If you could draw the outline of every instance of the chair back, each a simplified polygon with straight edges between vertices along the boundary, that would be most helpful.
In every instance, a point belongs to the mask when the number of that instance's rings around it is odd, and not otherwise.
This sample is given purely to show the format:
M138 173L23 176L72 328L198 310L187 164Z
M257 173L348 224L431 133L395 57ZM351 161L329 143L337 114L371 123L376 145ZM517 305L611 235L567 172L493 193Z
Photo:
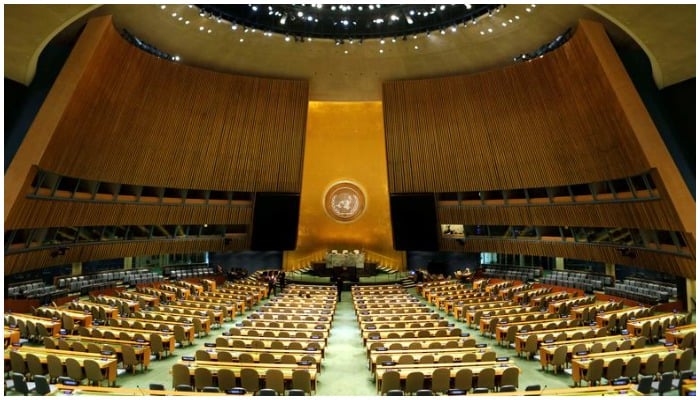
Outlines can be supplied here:
M450 387L450 369L446 368L438 368L433 370L431 380L431 390L435 393L443 393L447 391Z
M207 368L201 367L195 368L194 380L195 378L195 390L202 391L204 387L211 386L213 385L213 377L211 371Z
M68 375L70 378L79 382L83 380L85 377L82 366L80 364L76 359L71 358L67 358L65 361L66 370Z
M381 394L386 394L390 390L401 389L400 375L398 371L389 370L391 371L385 371L382 375L382 379L380 391Z
M172 387L177 389L177 387L181 385L185 385L189 386L191 384L191 380L188 366L183 364L175 363L172 367Z
M236 381L235 376L233 370L226 368L222 368L217 371L217 379L220 391L223 391L234 388L236 385Z
M102 380L106 379L102 372L100 367L97 361L92 359L84 359L83 363L85 374L89 382L95 382L99 386Z
M259 383L260 378L258 373L255 369L249 368L242 368L240 372L240 376L241 386L245 388L247 391L255 393L259 390L260 381Z
M35 390L37 394L43 396L48 395L51 391L50 385L48 380L45 375L34 375L33 379L35 384Z
M17 372L13 372L12 374L12 378L14 385L14 390L26 396L29 394L29 390L28 385L23 374Z
M483 368L478 375L477 383L477 387L482 388L486 388L492 391L495 385L495 368Z
M303 369L301 370L294 370L292 373L292 388L304 390L307 393L311 394L311 381L310 374L308 370Z
M646 395L650 394L653 380L654 379L654 375L644 375L639 378L637 388L636 390L641 393Z
M408 374L406 378L405 389L406 393L410 394L415 392L421 389L423 389L424 385L425 378L423 372L419 371L413 371Z
M265 373L265 388L272 390L277 394L284 395L285 387L284 380L284 376L282 371L278 369L268 369Z

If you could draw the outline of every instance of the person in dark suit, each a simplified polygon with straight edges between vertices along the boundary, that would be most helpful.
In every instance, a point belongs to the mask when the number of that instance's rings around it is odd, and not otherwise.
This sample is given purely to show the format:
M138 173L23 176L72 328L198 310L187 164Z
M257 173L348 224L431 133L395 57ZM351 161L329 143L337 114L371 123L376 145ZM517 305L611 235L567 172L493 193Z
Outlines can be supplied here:
M343 287L343 280L341 276L338 276L336 279L337 292L338 298L338 302L342 301L341 300L341 295Z

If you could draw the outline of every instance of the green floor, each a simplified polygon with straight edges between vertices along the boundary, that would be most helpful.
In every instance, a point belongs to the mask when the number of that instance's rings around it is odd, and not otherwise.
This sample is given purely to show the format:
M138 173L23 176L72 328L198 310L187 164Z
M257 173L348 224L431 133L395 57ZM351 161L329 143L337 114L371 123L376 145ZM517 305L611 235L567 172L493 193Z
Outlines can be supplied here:
M338 304L326 350L326 355L322 362L322 369L318 377L316 396L376 396L375 384L367 367L367 360L360 334L359 328L352 305L350 292L345 290L342 294L342 301ZM464 323L455 321L451 316L447 318L464 332L468 332L481 343L486 343L497 351L497 356L510 356L521 369L520 382L521 389L530 384L536 384L549 388L567 388L573 383L571 377L563 373L559 375L541 371L538 361L529 361L518 358L513 350L499 347L493 339L481 337L478 330L468 329ZM212 331L208 337L196 339L193 346L177 349L174 355L160 361L153 361L148 372L133 374L122 374L117 379L117 385L124 387L134 387L147 388L150 383L161 383L170 389L171 383L170 367L184 355L191 355L206 342L213 342L222 331L218 329ZM226 330L247 316L245 315L223 325ZM415 294L415 289L409 289L409 292ZM16 395L11 392L7 395ZM439 311L443 317L444 312Z

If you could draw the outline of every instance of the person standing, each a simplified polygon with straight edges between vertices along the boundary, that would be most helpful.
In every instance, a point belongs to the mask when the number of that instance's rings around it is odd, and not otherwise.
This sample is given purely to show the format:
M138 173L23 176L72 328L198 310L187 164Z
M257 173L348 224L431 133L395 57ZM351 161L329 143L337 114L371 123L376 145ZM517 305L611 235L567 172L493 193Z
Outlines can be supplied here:
M281 271L278 277L280 287L280 291L284 291L286 283L285 278L286 280L286 275L285 271Z
M270 272L268 276L268 294L272 293L275 297L276 295L276 276L274 273Z
M343 287L343 280L341 276L338 276L336 279L337 292L338 298L338 302L340 302L342 298L341 299L341 295Z

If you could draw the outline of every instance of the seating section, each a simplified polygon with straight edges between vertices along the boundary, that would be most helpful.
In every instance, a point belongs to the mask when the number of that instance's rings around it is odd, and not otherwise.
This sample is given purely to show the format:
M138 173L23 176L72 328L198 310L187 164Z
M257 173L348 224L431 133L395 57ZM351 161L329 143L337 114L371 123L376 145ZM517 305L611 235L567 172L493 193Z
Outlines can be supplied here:
M171 280L177 280L189 278L204 277L215 275L213 269L207 264L194 264L196 265L172 266L167 266L163 268L163 275Z
M613 284L613 280L611 276L585 272L565 270L554 270L551 274L544 277L540 280L542 283L581 289L590 292L594 290L603 290L605 287Z
M482 276L487 277L504 279L509 280L519 280L524 282L538 280L542 275L542 267L530 267L495 264L487 264L481 266L482 270Z
M115 287L124 284L133 285L145 283L150 283L162 280L162 276L147 269L140 269L136 270L126 270L110 271L84 275L58 278L55 283L58 289L66 289L70 292L79 292L86 295L89 291L98 290L102 290L106 288Z
M677 298L677 288L673 284L661 282L650 281L638 278L625 278L622 282L616 283L614 287L605 288L605 293L630 299L647 304L655 304L668 302L670 298Z
M25 298L29 299L36 298L55 297L67 294L69 290L56 288L54 285L49 285L41 281L36 281L10 286L8 288L8 296L12 298Z

